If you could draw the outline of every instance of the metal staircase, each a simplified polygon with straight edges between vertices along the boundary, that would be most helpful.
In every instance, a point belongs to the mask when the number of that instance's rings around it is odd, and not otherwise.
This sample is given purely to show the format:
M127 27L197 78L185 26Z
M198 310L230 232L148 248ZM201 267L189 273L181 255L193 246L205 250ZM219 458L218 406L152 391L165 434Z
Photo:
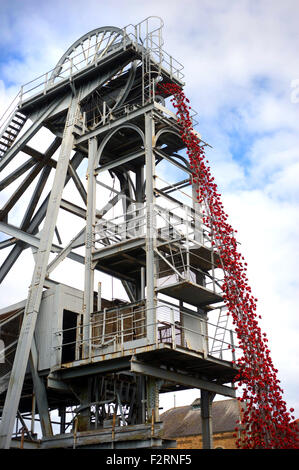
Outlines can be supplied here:
M23 127L28 117L25 116L17 110L12 114L11 118L8 122L4 128L1 132L0 137L0 159L2 159L13 144L17 138Z

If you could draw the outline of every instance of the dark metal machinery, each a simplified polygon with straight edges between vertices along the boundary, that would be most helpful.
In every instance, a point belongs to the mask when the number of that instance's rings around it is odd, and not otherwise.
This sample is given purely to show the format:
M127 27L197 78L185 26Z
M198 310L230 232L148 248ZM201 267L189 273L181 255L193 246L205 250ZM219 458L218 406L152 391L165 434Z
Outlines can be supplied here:
M200 204L196 200L196 186L191 184L191 172L179 131L176 115L166 106L167 96L158 92L157 83L170 82L183 86L182 66L162 49L162 20L151 16L137 25L124 28L103 27L86 34L70 47L52 71L22 87L18 96L5 116L0 136L0 187L8 194L0 213L0 229L5 235L0 247L9 251L0 269L1 282L26 248L33 248L34 269L27 299L0 311L0 404L2 411L0 434L0 448L25 446L44 448L77 447L95 448L166 447L176 444L163 439L163 426L159 418L159 393L195 388L201 389L203 447L212 447L211 417L210 410L215 393L234 398L235 392L231 384L237 371L233 363L233 333L229 331L221 294L221 275L217 266L217 252L203 223ZM55 271L67 259L83 266L84 290L54 281ZM43 127L53 135L51 145L43 152L33 147L31 141ZM123 286L126 300L112 294L110 300L103 297L105 283L109 276ZM18 224L11 222L14 207L29 187L32 195ZM82 204L75 203L68 188L71 181ZM63 216L67 213L72 215L74 223L64 229ZM34 421L39 421L41 436L34 433ZM19 185L9 194L10 183L20 180ZM103 272L106 280L97 284L96 277ZM53 178L49 194L45 190L51 174ZM208 321L208 313L212 320L220 310L219 321ZM66 243L63 229L72 234ZM58 230L57 220L63 214Z

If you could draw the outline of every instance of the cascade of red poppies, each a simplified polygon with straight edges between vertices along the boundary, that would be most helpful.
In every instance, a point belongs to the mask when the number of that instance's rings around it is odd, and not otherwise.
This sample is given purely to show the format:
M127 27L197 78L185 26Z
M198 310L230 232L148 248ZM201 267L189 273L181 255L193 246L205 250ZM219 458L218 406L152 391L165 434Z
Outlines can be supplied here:
M272 362L267 342L266 334L262 333L257 321L256 304L257 300L252 294L246 274L247 268L243 258L237 249L237 242L232 228L228 221L228 217L224 210L218 190L210 171L202 143L193 131L189 102L180 87L172 83L158 84L158 90L165 96L172 96L171 100L176 111L181 137L186 146L192 172L192 182L197 185L197 200L202 204L204 216L203 221L209 229L212 243L219 254L220 261L218 267L223 269L224 279L222 288L224 301L232 318L237 335L242 356L235 361L239 371L234 381L240 388L242 396L238 399L244 403L242 417L235 430L236 444L238 448L298 448L296 426L293 421L292 408L288 411L285 402L282 397L283 391L279 384L277 372Z

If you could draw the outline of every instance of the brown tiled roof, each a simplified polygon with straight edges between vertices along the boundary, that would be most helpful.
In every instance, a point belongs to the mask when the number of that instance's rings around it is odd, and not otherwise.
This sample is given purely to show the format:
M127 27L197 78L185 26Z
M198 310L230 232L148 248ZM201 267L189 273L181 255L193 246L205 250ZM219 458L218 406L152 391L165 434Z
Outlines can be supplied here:
M193 405L198 405L198 398L192 405L184 406L170 409L163 413L160 417L164 424L163 438L168 438L181 437L193 435L197 435L202 433L201 418L200 408L193 408ZM233 431L236 426L236 421L240 419L240 404L238 400L234 399L230 399L226 400L216 401L212 403L212 419L213 433L218 432L224 432Z

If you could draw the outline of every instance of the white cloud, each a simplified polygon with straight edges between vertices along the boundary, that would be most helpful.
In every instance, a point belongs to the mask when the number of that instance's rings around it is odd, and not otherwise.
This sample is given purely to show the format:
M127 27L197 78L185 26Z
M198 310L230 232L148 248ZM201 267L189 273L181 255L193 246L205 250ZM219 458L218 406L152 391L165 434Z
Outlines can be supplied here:
M296 394L296 388L291 377L297 367L296 362L296 357L298 346L297 340L299 325L297 313L297 295L299 284L297 261L299 253L297 242L299 234L298 213L298 208L291 203L274 199L261 190L244 191L228 194L224 197L224 202L232 224L238 231L238 238L241 243L240 250L248 263L248 273L249 283L258 299L258 312L262 317L260 324L263 331L267 333L273 361L279 371L278 375L285 391L287 401L298 407L298 398Z

